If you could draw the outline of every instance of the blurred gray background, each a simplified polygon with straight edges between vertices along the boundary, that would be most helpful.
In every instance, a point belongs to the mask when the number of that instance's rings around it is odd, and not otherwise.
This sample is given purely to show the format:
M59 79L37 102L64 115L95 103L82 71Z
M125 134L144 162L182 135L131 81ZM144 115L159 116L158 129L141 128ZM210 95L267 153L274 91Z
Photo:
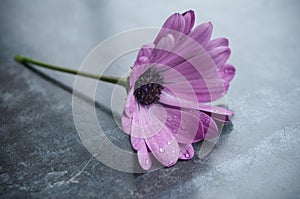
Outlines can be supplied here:
M300 32L300 0L230 0L224 1L212 0L206 1L178 0L170 2L137 0L120 1L38 0L2 0L0 6L0 194L0 198L109 198L183 198L300 198L300 154L300 115L299 111L300 103L300 58L299 36ZM74 76L53 71L38 69L42 74L15 62L13 58L14 53L30 56L43 61L77 69L91 50L102 41L113 35L130 29L148 27L160 27L166 18L174 12L183 12L192 8L196 13L196 25L210 20L214 26L213 37L229 37L232 53L230 61L236 68L237 72L227 96L227 106L236 113L231 122L226 125L214 150L204 159L195 158L190 161L180 161L175 166L144 174L133 174L120 172L107 167L92 157L80 141L74 126L71 104L71 92ZM121 147L130 150L129 138L115 125L110 110L110 98L108 94L113 87L107 84L97 90L97 115L104 126L105 132L111 141ZM113 63L108 73L114 75L127 71L133 62L135 53ZM199 147L201 143L194 146Z

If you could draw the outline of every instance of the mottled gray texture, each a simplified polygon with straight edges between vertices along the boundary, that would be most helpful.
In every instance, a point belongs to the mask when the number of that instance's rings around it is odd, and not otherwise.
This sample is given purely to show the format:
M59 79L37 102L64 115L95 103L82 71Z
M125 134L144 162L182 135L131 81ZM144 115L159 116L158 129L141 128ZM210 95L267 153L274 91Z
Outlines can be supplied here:
M280 0L178 1L167 3L158 0L146 1L135 0L127 1L70 1L35 0L27 1L5 0L0 5L0 187L0 198L32 197L37 198L82 198L88 197L143 198L179 198L183 197L206 198L300 198L300 152L300 77L299 42L300 28L299 24L300 2L296 0ZM62 85L45 78L17 63L12 58L15 52L56 64L77 68L91 49L106 38L118 32L134 28L160 26L167 16L174 12L182 11L193 8L196 12L198 23L210 20L215 25L214 36L229 36L232 50L231 62L237 67L237 73L227 96L228 107L235 112L232 122L226 126L214 150L203 161L196 157L190 161L181 161L176 166L144 174L132 174L119 172L105 166L93 158L81 143L74 127L69 87L72 87L73 76L46 70L41 70L46 74L64 84ZM106 89L97 91L97 114L105 128L105 132L114 143L126 149L130 149L127 136L116 127L109 110L110 100L105 93L112 86L108 85ZM111 73L117 74L128 69L133 60L129 59L116 63Z

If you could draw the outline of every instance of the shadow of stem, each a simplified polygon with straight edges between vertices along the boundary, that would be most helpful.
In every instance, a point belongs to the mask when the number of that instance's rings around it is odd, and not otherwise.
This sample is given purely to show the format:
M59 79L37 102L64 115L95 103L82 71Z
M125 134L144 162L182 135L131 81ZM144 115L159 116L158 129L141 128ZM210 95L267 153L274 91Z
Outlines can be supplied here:
M19 63L24 66L28 69L42 78L46 80L56 86L69 93L74 95L80 99L91 105L96 107L97 109L106 113L112 116L112 111L106 107L102 105L98 102L75 90L73 90L73 88L69 86L68 86L52 77L46 74L32 66L26 63L18 62Z

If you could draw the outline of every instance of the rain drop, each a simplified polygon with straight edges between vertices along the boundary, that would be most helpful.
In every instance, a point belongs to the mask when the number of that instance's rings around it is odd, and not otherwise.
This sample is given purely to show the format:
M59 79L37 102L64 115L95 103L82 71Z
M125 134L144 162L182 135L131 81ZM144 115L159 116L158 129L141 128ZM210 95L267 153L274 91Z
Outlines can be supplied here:
M210 120L208 118L205 120L205 124L208 125L210 124Z
M180 128L183 132L187 132L187 128L186 130L185 126L180 126Z
M160 152L164 152L164 149L162 148L159 149Z
M233 70L228 68L226 70L225 68L225 73L229 74L227 73L233 73Z
M190 156L187 152L185 155L186 158L189 158Z

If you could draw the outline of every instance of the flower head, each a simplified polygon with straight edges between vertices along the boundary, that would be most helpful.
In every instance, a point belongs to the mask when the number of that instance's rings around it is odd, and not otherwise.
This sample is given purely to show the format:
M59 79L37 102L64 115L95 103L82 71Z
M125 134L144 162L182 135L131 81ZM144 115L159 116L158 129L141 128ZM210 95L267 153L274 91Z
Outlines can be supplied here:
M153 157L166 166L172 166L180 159L191 159L194 155L194 150L192 144L201 140L215 137L219 133L215 120L226 122L232 112L220 107L216 107L206 104L224 96L235 73L235 68L231 65L226 63L230 55L227 38L220 38L211 40L212 28L212 23L204 23L193 29L195 18L193 11L188 11L182 14L175 13L167 19L158 35L152 44L144 45L140 50L130 75L130 88L122 118L122 124L124 131L130 135L131 143L133 147L137 152L139 163L144 170L151 168Z

